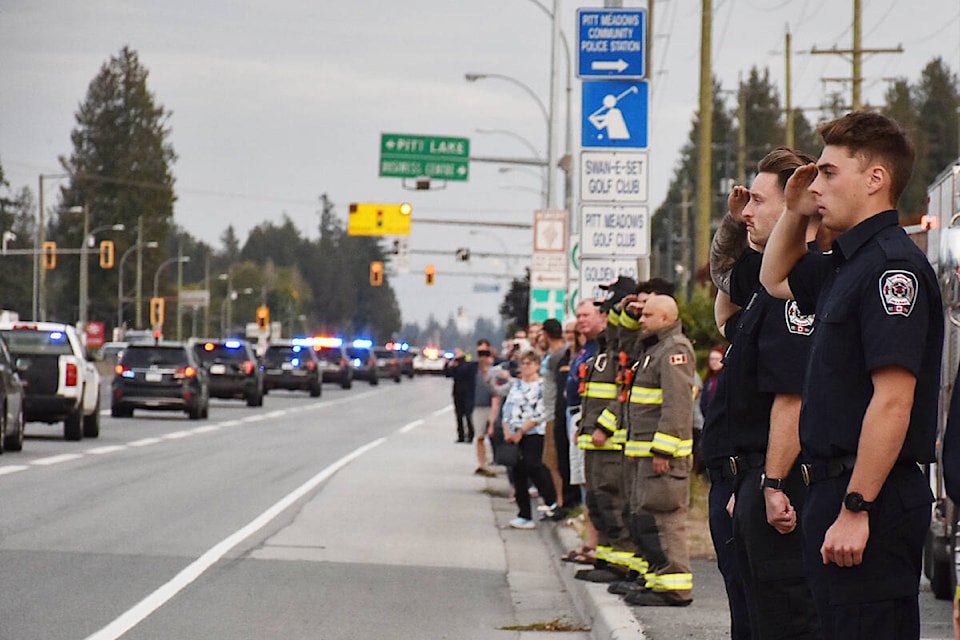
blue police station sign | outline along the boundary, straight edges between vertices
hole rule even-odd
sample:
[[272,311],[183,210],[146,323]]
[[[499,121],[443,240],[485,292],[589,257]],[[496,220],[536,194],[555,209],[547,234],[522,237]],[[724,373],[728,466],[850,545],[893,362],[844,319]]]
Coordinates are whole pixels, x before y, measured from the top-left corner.
[[648,113],[649,91],[647,81],[596,80],[582,82],[582,147],[625,148],[648,148]]
[[646,11],[642,9],[624,9],[580,8],[577,13],[579,32],[578,48],[579,52],[578,78],[625,78],[640,79],[646,76],[645,63]]

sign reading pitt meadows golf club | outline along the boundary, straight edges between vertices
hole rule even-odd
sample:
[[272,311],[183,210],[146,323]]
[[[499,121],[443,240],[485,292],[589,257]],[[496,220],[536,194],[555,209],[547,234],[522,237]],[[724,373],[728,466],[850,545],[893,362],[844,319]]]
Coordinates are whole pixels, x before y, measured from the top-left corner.
[[469,138],[382,133],[379,177],[422,178],[445,180],[467,181],[469,172]]

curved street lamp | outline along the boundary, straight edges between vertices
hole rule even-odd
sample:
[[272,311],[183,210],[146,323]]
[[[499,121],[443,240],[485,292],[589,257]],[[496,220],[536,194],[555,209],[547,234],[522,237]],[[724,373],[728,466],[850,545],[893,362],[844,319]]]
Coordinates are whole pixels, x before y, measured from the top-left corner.
[[129,255],[138,249],[143,247],[148,248],[155,248],[159,247],[159,243],[155,241],[139,242],[134,244],[123,253],[118,264],[117,315],[117,330],[121,329],[123,325],[123,274],[124,264]]
[[550,128],[550,117],[549,112],[546,106],[533,89],[523,82],[511,76],[493,73],[477,73],[474,72],[465,74],[465,79],[470,82],[475,82],[479,80],[493,78],[503,80],[515,85],[524,91],[535,101],[541,112],[548,129],[548,135]]

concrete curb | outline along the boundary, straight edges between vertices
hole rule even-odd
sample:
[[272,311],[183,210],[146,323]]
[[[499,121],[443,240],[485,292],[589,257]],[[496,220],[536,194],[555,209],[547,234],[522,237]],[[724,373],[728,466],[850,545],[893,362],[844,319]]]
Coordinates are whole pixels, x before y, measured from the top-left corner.
[[564,562],[560,559],[568,550],[581,547],[581,541],[573,530],[561,523],[553,523],[539,522],[538,533],[548,548],[557,573],[562,579],[564,586],[571,596],[578,613],[583,620],[590,623],[592,640],[634,640],[647,638],[639,621],[634,615],[630,607],[623,602],[620,597],[607,593],[607,584],[598,584],[577,580],[574,576],[576,571],[586,567]]

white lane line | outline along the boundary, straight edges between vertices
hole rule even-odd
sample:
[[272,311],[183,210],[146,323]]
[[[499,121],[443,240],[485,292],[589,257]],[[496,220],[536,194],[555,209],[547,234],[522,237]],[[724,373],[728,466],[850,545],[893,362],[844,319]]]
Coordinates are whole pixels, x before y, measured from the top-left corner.
[[398,432],[401,433],[407,433],[411,431],[415,428],[421,425],[425,422],[423,419],[418,419],[400,428]]
[[429,415],[432,417],[438,416],[453,410],[453,405],[448,405],[432,413]]
[[116,640],[145,619],[188,586],[235,547],[265,526],[293,504],[352,461],[385,442],[385,438],[379,438],[357,449],[340,459],[317,474],[269,508],[245,526],[223,540],[210,549],[166,583],[100,630],[89,636],[85,640]]
[[0,475],[6,475],[26,470],[30,467],[23,465],[11,465],[9,466],[0,466]]
[[265,419],[277,418],[285,416],[289,412],[286,410],[277,410],[266,414],[262,417]]
[[64,454],[37,459],[31,462],[32,465],[43,466],[48,466],[57,464],[82,458],[84,454],[76,453],[71,454]]
[[138,440],[128,443],[128,446],[134,447],[138,447],[147,446],[155,444],[162,442],[161,438],[151,437]]
[[125,450],[127,447],[123,445],[110,445],[87,449],[85,453],[96,455],[100,455],[112,453],[118,451]]
[[220,423],[219,422],[217,426],[223,427],[227,427],[236,426],[241,424],[241,420],[229,420]]
[[175,440],[185,438],[194,435],[194,433],[191,429],[191,431],[181,431],[173,432],[163,435],[161,439],[168,440]]
[[210,433],[221,429],[223,425],[217,424],[213,424],[195,428],[193,432],[197,434]]
[[240,420],[241,423],[252,423],[262,421],[265,417],[262,415],[253,415],[247,417]]

